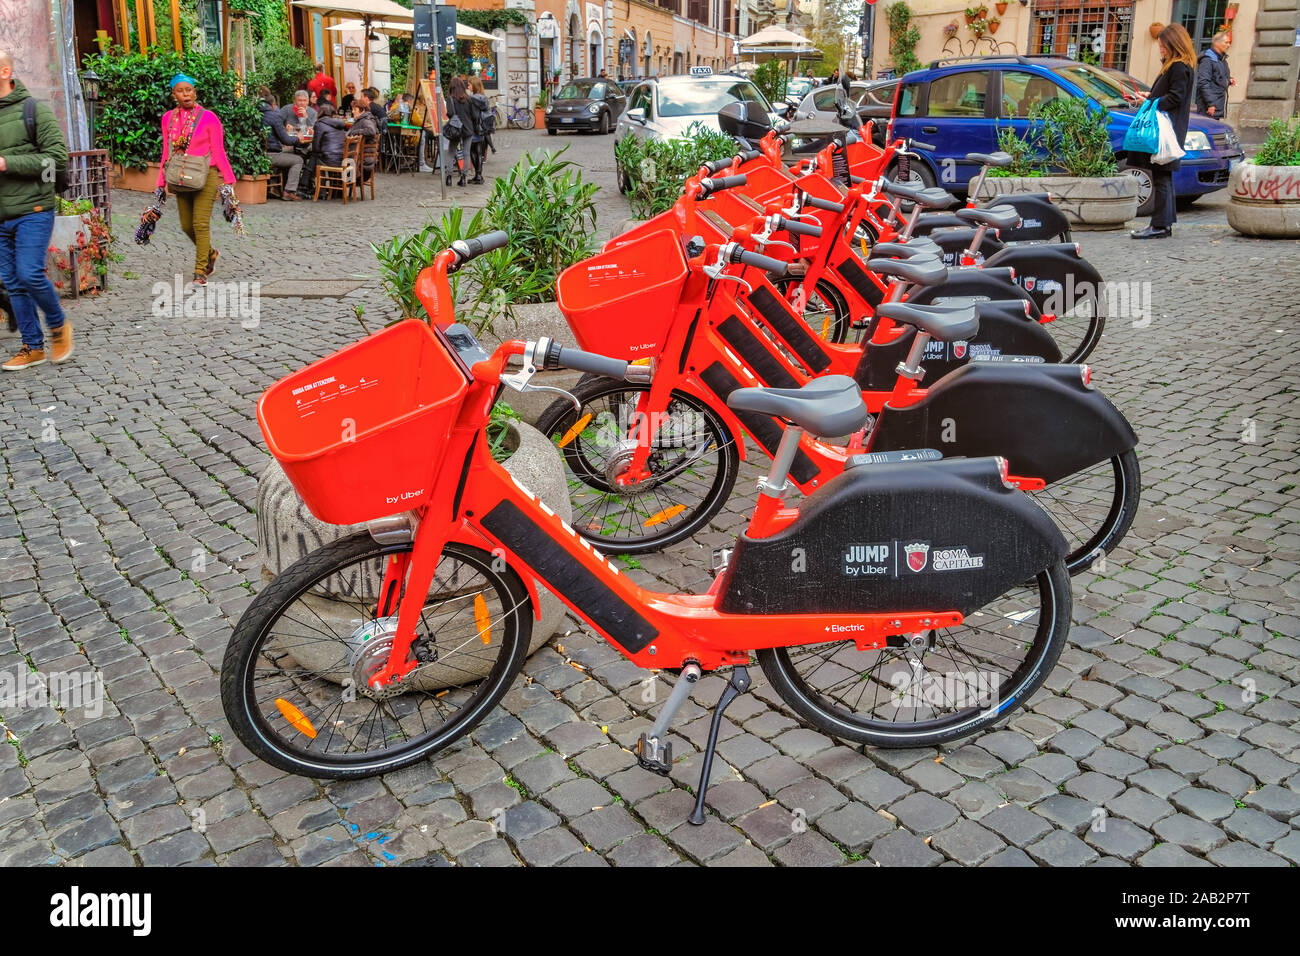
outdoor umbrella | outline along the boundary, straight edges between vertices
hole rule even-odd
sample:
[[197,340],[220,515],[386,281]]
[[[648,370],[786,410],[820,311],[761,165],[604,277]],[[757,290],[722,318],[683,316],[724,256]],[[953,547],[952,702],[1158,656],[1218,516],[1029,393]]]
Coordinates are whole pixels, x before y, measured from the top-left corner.
[[[413,12],[392,0],[294,0],[292,5],[328,16],[343,18],[355,18],[360,19],[368,35],[374,21],[398,22],[413,22]],[[369,83],[368,64],[369,42],[363,46],[363,56],[362,77],[363,85]]]
[[818,58],[821,54],[808,39],[783,27],[774,25],[764,28],[739,43],[739,51],[741,55],[748,56],[753,60],[774,58],[784,60],[793,59],[797,62],[800,57]]

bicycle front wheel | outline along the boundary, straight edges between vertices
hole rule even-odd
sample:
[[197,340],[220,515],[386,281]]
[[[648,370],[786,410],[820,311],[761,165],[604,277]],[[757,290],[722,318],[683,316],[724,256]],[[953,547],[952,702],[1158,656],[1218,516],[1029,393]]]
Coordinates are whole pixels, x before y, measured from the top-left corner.
[[521,128],[527,130],[531,130],[535,127],[536,121],[534,110],[529,109],[525,109],[520,111],[518,119]]
[[723,420],[703,402],[682,392],[674,392],[665,411],[651,410],[648,417],[655,427],[647,467],[651,473],[649,479],[627,487],[617,483],[637,448],[637,402],[650,386],[592,377],[570,390],[580,403],[579,409],[565,399],[555,402],[539,417],[536,427],[555,443],[566,466],[575,531],[603,552],[629,554],[655,550],[689,537],[704,526],[726,501],[735,483],[739,462],[735,440]]
[[403,679],[400,688],[372,691],[367,678],[386,662],[397,617],[376,618],[375,611],[386,562],[411,550],[411,544],[381,545],[364,531],[331,543],[294,563],[256,596],[235,627],[222,664],[221,693],[224,712],[239,739],[258,757],[281,770],[318,778],[360,778],[395,770],[425,758],[464,736],[486,716],[508,690],[527,657],[533,608],[524,584],[511,569],[480,549],[454,544],[444,547],[411,649],[421,664]]
[[967,616],[960,627],[927,632],[924,647],[858,651],[852,640],[761,650],[757,653],[763,671],[780,697],[795,711],[819,729],[842,739],[888,748],[927,746],[957,739],[986,728],[1028,700],[1057,662],[1068,634],[1072,606],[1069,575],[1060,561],[1023,586],[1017,587]]

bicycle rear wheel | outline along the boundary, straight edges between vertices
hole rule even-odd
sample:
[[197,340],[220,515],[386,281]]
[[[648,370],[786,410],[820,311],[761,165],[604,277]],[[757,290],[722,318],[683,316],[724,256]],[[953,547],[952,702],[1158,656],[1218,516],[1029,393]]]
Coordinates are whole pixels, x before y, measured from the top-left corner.
[[220,686],[224,712],[239,739],[258,757],[281,770],[318,778],[360,778],[395,770],[426,758],[465,735],[495,707],[523,666],[531,636],[532,608],[525,585],[514,572],[480,549],[454,544],[445,546],[412,648],[421,665],[405,676],[400,689],[372,692],[366,678],[384,664],[396,617],[375,618],[377,594],[387,560],[411,550],[411,544],[381,545],[364,531],[333,542],[293,563],[256,597],[236,625],[223,661]]
[[520,128],[527,130],[531,130],[535,127],[536,119],[534,111],[530,109],[523,109],[519,111],[519,122]]
[[927,632],[928,646],[917,651],[907,647],[859,652],[851,640],[758,651],[758,658],[763,671],[780,697],[797,713],[819,729],[842,739],[888,748],[925,746],[958,739],[987,727],[1028,700],[1054,666],[1066,642],[1072,607],[1069,576],[1060,561],[1023,586],[1016,587],[968,616],[960,627]]

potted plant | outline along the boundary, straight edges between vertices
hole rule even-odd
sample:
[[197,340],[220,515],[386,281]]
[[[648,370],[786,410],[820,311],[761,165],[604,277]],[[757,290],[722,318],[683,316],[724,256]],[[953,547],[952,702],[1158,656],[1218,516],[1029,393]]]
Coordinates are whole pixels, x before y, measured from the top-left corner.
[[988,13],[988,6],[982,2],[977,9],[977,19],[987,19]]
[[982,37],[988,28],[988,22],[983,17],[979,17],[970,24],[969,28],[974,37],[978,39]]
[[551,100],[551,90],[546,87],[542,87],[534,104],[535,120],[535,128],[539,129],[544,128],[546,112]]
[[996,13],[1000,16],[1006,13],[1008,3],[1001,0],[995,3],[995,7]]
[[943,27],[943,33],[946,39],[950,39],[956,35],[959,29],[959,25],[955,19],[954,19]]
[[1230,226],[1242,235],[1275,238],[1300,238],[1300,116],[1287,121],[1276,119],[1270,123],[1266,138],[1253,159],[1237,165],[1230,173],[1227,218]]
[[1164,28],[1163,24],[1159,22],[1154,22],[1149,25],[1148,30],[1151,39],[1155,40]]
[[113,236],[100,210],[95,208],[89,199],[70,201],[59,198],[55,226],[47,253],[47,271],[60,295],[77,295],[97,292],[105,288],[109,261],[120,261],[122,256],[112,250]]
[[966,8],[964,11],[965,22],[969,25],[973,23],[980,16],[978,8],[975,7],[971,8]]
[[1049,192],[1074,227],[1088,229],[1120,229],[1137,214],[1139,181],[1119,171],[1106,127],[1108,113],[1077,98],[1063,96],[1033,109],[1023,136],[1006,126],[999,130],[999,149],[1012,154],[1013,164],[1008,168],[992,170],[982,183],[976,178],[967,185],[973,197],[980,202],[1001,194]]
[[988,30],[991,35],[996,33],[1001,22],[1000,18],[996,16],[987,21]]

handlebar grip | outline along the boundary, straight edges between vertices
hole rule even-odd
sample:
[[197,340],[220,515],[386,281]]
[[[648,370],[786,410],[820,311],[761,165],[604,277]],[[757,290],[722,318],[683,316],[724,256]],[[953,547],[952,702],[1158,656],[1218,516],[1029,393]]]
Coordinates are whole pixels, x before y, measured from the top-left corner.
[[505,246],[509,240],[508,234],[501,229],[472,238],[466,241],[466,245],[469,251],[468,259],[474,258],[482,254]]
[[624,380],[630,364],[626,361],[573,348],[567,348],[553,345],[554,360],[549,353],[546,358],[546,367],[561,367],[615,379]]
[[758,149],[753,149],[740,152],[738,156],[741,162],[747,162],[759,158],[763,155],[762,151]]
[[724,169],[729,167],[733,160],[729,158],[727,159],[720,159],[709,161],[702,163],[702,168],[706,170],[711,176]]
[[707,178],[701,181],[701,186],[707,194],[744,185],[747,183],[747,177],[744,173],[717,178]]
[[936,150],[936,146],[913,139],[909,141],[910,147],[928,152],[932,152]]
[[812,196],[806,196],[804,200],[804,204],[811,207],[837,213],[842,213],[845,209],[844,204],[822,199]]
[[758,253],[741,250],[738,256],[733,254],[733,261],[757,268],[781,276],[785,276],[787,271],[788,263]]
[[780,228],[790,233],[814,237],[820,237],[822,234],[822,229],[820,225],[782,218]]

